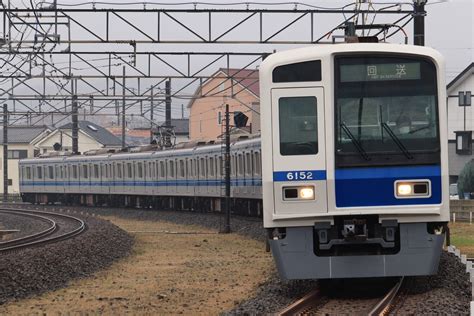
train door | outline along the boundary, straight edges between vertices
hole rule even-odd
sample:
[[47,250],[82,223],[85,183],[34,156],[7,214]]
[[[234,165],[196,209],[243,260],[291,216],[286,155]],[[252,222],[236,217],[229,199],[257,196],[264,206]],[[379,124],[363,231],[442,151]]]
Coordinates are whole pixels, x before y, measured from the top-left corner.
[[313,213],[322,213],[327,212],[327,192],[325,143],[324,96],[323,87],[309,88],[272,89],[272,117],[273,163],[274,211],[277,215],[307,216]]

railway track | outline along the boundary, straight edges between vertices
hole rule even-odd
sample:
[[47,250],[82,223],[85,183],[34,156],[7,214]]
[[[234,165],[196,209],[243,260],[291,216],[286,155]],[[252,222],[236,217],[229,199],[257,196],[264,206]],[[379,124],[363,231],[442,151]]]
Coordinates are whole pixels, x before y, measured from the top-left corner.
[[43,211],[36,211],[25,209],[13,209],[5,208],[0,210],[0,214],[9,214],[15,216],[20,216],[31,220],[44,222],[47,226],[47,227],[38,231],[30,233],[30,234],[9,240],[0,242],[0,253],[8,252],[35,246],[43,245],[48,243],[52,243],[68,239],[78,235],[85,231],[87,227],[85,223],[82,219],[69,215]]
[[[383,297],[362,300],[354,299],[349,302],[340,300],[336,298],[331,298],[324,295],[322,289],[317,288],[307,294],[303,297],[287,307],[278,313],[279,316],[302,315],[315,315],[320,314],[324,315],[335,314],[364,314],[373,316],[374,315],[387,315],[392,309],[404,280],[403,276],[396,283]],[[340,310],[336,311],[338,307]]]

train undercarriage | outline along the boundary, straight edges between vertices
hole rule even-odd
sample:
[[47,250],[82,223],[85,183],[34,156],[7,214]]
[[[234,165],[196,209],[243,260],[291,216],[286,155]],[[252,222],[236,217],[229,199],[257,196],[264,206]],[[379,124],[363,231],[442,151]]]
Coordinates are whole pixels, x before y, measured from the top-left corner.
[[[35,204],[59,204],[71,206],[94,206],[99,207],[103,206],[116,207],[142,208],[146,209],[167,210],[199,211],[204,212],[222,212],[224,208],[223,198],[215,197],[194,197],[172,196],[155,196],[133,195],[92,194],[69,194],[47,193],[24,193],[21,195],[23,202]],[[231,213],[244,216],[261,217],[263,212],[262,201],[257,199],[230,198]]]

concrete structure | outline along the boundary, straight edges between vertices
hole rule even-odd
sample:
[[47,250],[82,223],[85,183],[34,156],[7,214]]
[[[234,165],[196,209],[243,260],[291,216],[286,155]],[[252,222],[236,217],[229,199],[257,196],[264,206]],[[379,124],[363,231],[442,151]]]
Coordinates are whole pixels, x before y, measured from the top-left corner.
[[[19,170],[18,163],[20,159],[27,158],[31,158],[37,156],[39,152],[36,147],[36,144],[49,134],[52,131],[46,126],[10,126],[8,129],[8,172],[9,186],[8,190],[9,194],[19,194]],[[0,173],[3,178],[3,162],[1,162],[3,158],[3,146],[0,146]],[[3,192],[3,181],[0,181],[0,191]],[[0,139],[0,144],[3,145],[3,138]],[[4,132],[1,128],[0,135]]]
[[[78,150],[82,153],[92,149],[103,148],[121,148],[121,140],[115,136],[106,129],[94,123],[87,121],[79,121],[78,124],[79,127]],[[62,145],[62,151],[72,151],[72,123],[69,123],[58,128],[41,140],[36,145],[42,154],[43,153],[54,151],[54,144],[58,143]]]
[[[474,63],[471,63],[457,76],[447,85],[448,105],[448,139],[449,163],[450,183],[456,183],[459,174],[466,162],[467,162],[474,158],[473,153],[465,154],[460,154],[456,152],[456,136],[455,131],[474,131],[474,104],[466,108],[458,106],[459,99],[457,94],[461,91],[471,91],[474,95]],[[464,125],[464,109],[466,114],[465,121],[465,128]],[[474,103],[474,96],[470,101]],[[474,139],[470,141],[473,143]]]
[[[224,132],[225,104],[229,104],[230,112],[240,111],[249,117],[246,128],[249,132],[256,133],[260,131],[259,99],[259,91],[258,70],[254,69],[227,69],[221,68],[209,79],[202,84],[196,91],[193,98],[188,105],[189,113],[189,132],[190,140],[209,139],[215,139]],[[233,126],[233,116],[231,116],[231,123]]]

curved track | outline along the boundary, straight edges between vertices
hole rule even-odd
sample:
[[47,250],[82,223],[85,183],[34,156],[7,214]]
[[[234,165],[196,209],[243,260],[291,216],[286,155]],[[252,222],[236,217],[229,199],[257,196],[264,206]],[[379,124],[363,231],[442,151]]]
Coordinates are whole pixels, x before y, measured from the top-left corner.
[[[315,289],[283,310],[277,314],[281,316],[300,315],[312,315],[323,314],[323,315],[336,313],[337,314],[355,314],[378,315],[387,315],[392,309],[397,297],[400,293],[400,289],[405,278],[401,277],[397,283],[382,297],[366,300],[368,299],[362,300],[354,299],[350,305],[335,298],[330,298],[324,295],[322,291],[318,288]],[[334,310],[333,306],[337,306],[338,310]],[[327,312],[328,308],[331,312]]]
[[34,232],[28,235],[10,240],[0,242],[0,253],[51,243],[68,239],[80,234],[86,230],[86,223],[81,219],[73,216],[51,212],[39,211],[35,211],[23,209],[6,209],[0,209],[0,213],[9,214],[20,216],[34,220],[39,220],[48,224],[47,228],[37,232]]

